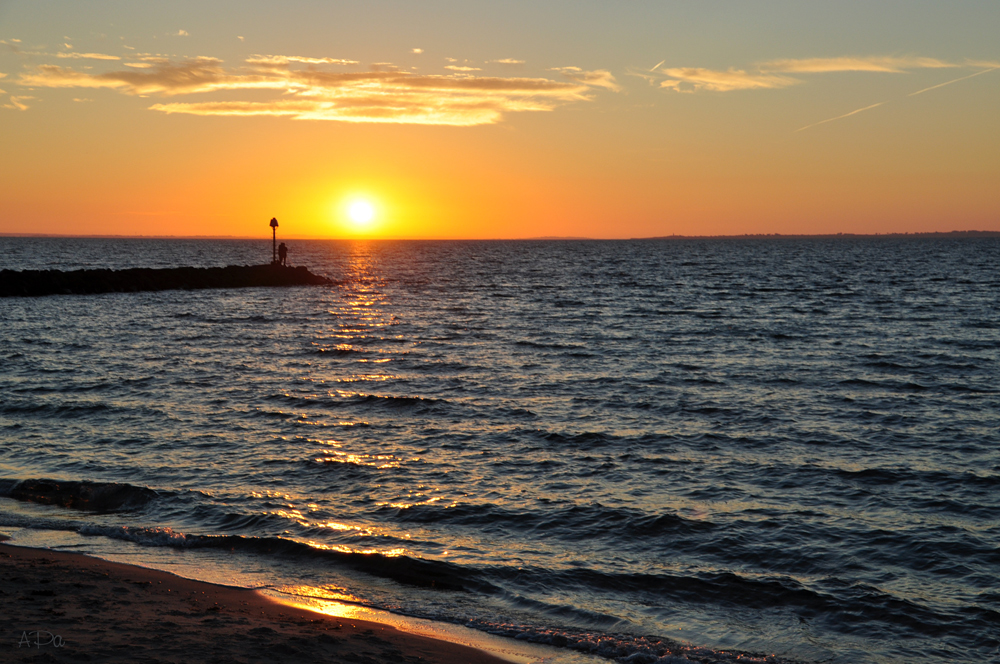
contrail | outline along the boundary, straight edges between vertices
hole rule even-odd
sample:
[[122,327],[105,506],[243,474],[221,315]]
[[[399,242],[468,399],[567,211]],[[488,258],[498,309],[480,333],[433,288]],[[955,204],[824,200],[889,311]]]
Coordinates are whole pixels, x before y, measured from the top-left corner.
[[663,60],[648,71],[653,72],[659,67],[663,64],[664,64],[666,60]]
[[796,133],[804,130],[813,127],[830,122],[844,118],[872,109],[887,103],[888,102],[881,102],[862,108],[858,109],[842,115],[824,120],[816,123],[805,126],[792,133]]
[[998,69],[997,67],[992,67],[994,68],[987,69],[962,77],[929,87],[910,94],[909,96],[913,96],[921,94],[925,92],[949,85],[953,83],[965,80]]

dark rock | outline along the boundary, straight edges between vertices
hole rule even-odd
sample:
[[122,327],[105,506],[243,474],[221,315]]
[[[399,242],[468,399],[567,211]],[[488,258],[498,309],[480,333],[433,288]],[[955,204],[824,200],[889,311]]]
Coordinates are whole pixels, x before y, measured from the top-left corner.
[[184,267],[155,269],[139,268],[120,270],[97,269],[68,271],[52,270],[0,271],[0,297],[37,296],[60,294],[89,294],[113,292],[129,292],[183,289],[266,287],[303,285],[321,285],[333,283],[328,279],[312,273],[305,267],[289,267],[269,265],[205,268]]

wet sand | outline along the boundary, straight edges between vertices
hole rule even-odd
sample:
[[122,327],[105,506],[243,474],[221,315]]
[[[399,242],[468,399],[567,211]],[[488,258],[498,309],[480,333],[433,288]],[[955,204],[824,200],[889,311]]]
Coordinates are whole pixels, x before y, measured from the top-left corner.
[[466,646],[410,634],[380,623],[326,616],[276,602],[252,590],[188,580],[165,572],[101,560],[78,554],[0,545],[0,662],[133,662],[280,663],[345,662],[363,664],[502,664],[505,660]]

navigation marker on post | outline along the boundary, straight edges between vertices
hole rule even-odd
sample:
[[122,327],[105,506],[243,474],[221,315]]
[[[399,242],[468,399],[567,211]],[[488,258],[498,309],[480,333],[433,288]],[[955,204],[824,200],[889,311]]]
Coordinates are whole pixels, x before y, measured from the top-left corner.
[[272,218],[270,221],[270,226],[272,229],[272,265],[277,264],[276,239],[276,229],[278,226],[278,222],[276,218]]

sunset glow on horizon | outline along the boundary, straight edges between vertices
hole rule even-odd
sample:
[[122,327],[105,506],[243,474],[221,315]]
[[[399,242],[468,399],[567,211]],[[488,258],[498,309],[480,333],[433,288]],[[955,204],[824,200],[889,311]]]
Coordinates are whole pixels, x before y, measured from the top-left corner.
[[501,238],[556,236],[619,238],[677,235],[875,233],[1000,229],[1000,159],[1000,46],[995,38],[1000,6],[990,1],[946,5],[785,3],[673,3],[617,5],[460,3],[272,6],[266,3],[215,2],[211,13],[188,1],[155,8],[100,2],[80,6],[44,3],[0,3],[0,144],[9,158],[0,167],[0,233],[264,236],[270,216],[281,218],[284,237]]

